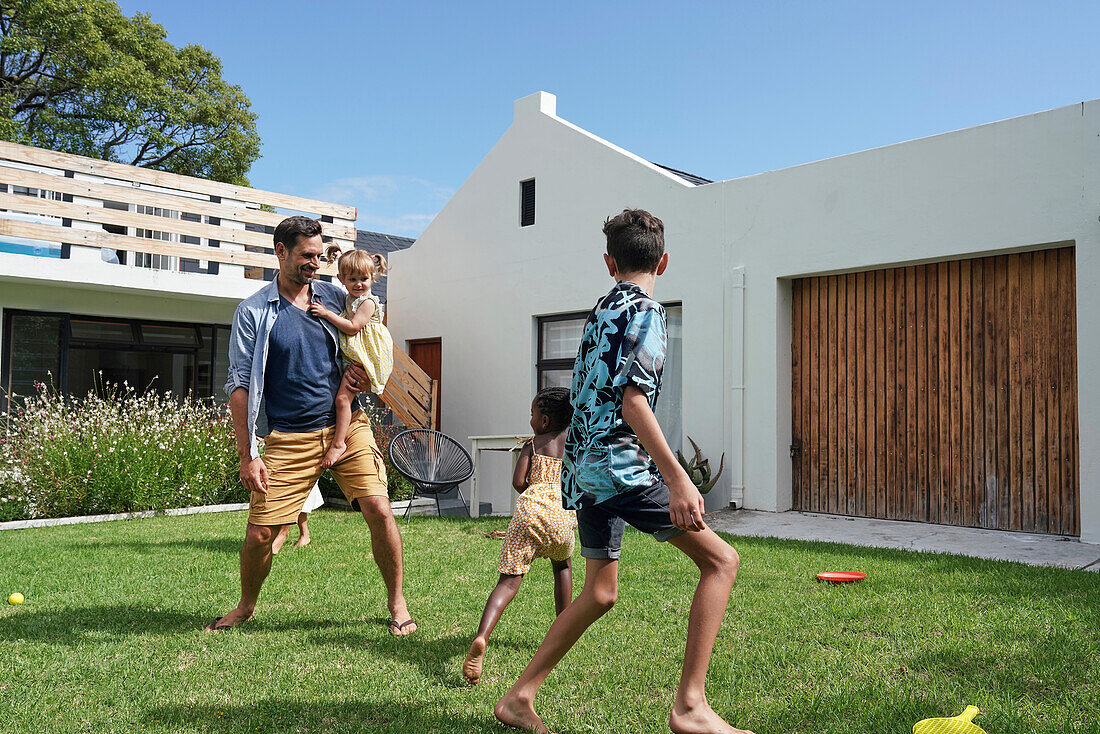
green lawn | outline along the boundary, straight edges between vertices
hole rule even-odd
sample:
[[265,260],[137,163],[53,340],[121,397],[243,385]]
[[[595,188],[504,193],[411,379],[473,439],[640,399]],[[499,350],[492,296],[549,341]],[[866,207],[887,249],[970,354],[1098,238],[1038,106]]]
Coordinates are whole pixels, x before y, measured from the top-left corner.
[[[387,633],[383,589],[370,557],[366,526],[353,514],[321,511],[311,521],[314,543],[277,556],[255,622],[238,631],[208,636],[200,626],[236,603],[237,555],[245,517],[235,513],[0,532],[0,599],[17,590],[27,597],[23,606],[0,605],[0,726],[11,732],[498,732],[491,706],[523,669],[552,619],[553,607],[548,563],[538,563],[492,637],[482,683],[471,690],[460,678],[460,664],[495,576],[500,542],[482,536],[506,521],[415,518],[405,535],[407,596],[422,629],[411,638],[396,640]],[[766,539],[735,539],[743,564],[711,667],[708,694],[716,711],[759,734],[907,733],[919,718],[957,714],[969,703],[984,710],[975,721],[992,734],[1100,732],[1100,575],[943,556]],[[695,569],[673,549],[628,530],[618,605],[586,635],[549,679],[537,704],[545,719],[560,732],[663,732],[679,668]],[[812,575],[828,568],[868,571],[868,581],[846,587],[818,584]]]

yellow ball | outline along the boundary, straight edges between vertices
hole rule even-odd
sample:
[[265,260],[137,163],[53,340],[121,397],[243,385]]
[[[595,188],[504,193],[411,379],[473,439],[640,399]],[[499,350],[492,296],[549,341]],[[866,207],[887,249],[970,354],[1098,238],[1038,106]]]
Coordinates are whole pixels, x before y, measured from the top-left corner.
[[24,603],[24,596],[20,593],[17,592],[10,595],[8,599],[9,604],[18,605]]

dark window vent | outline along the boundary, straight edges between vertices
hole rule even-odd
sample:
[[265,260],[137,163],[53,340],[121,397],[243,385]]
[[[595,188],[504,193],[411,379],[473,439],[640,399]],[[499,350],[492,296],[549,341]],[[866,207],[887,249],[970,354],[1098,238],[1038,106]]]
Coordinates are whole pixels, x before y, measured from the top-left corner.
[[535,178],[520,182],[521,190],[521,226],[529,226],[534,224],[535,220]]

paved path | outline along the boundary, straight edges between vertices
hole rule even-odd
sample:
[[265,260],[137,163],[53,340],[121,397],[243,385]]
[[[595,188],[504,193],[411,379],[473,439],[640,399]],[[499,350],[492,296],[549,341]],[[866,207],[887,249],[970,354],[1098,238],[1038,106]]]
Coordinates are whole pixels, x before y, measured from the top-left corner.
[[832,542],[866,546],[921,551],[936,551],[989,559],[1019,561],[1026,564],[1088,570],[1100,572],[1100,545],[1083,543],[1074,538],[1025,533],[977,529],[909,522],[859,518],[791,511],[776,513],[748,510],[723,510],[706,514],[707,523],[715,530],[738,535]]

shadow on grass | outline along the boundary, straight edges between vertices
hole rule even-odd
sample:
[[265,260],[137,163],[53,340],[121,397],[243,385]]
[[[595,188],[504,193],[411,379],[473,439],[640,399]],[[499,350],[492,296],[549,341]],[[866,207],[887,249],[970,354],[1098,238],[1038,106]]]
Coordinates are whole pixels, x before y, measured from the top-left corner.
[[873,683],[855,687],[843,693],[805,692],[785,698],[780,705],[748,711],[749,716],[735,722],[741,726],[750,726],[755,732],[783,732],[845,734],[909,734],[916,722],[929,717],[954,716],[963,709],[953,701],[936,703],[935,696],[923,697],[900,695]]
[[840,692],[804,692],[773,701],[767,709],[747,710],[750,715],[737,723],[751,726],[755,732],[797,732],[801,734],[909,734],[916,723],[928,718],[953,717],[962,712],[966,705],[978,705],[981,711],[974,723],[989,732],[1029,732],[1047,734],[1094,731],[1092,717],[1086,710],[1065,709],[1054,697],[1043,702],[1029,701],[1027,706],[1020,706],[1014,697],[1001,692],[990,693],[982,679],[973,682],[958,681],[956,685],[909,685],[906,690],[896,690],[889,682],[869,682],[850,685]]
[[148,554],[174,548],[188,548],[203,552],[235,555],[239,553],[243,542],[243,534],[239,537],[229,537],[201,539],[167,540],[162,541],[122,540],[113,539],[109,540],[80,542],[71,542],[66,544],[68,548],[75,550],[101,550],[115,549]]
[[1087,681],[1095,659],[1095,650],[1071,634],[1055,632],[1044,639],[1028,633],[1012,634],[1008,645],[1002,638],[993,650],[986,650],[970,642],[963,643],[953,640],[939,640],[920,653],[909,656],[905,663],[911,671],[926,671],[930,676],[961,681],[981,681],[982,685],[996,690],[1010,698],[1020,700],[1064,700],[1082,691],[1082,681]]
[[[336,647],[348,649],[358,649],[369,646],[374,652],[417,667],[425,677],[434,677],[445,687],[465,689],[469,688],[458,673],[459,667],[468,650],[474,634],[431,638],[429,630],[421,626],[415,634],[399,637],[387,634],[384,638],[365,638],[360,627],[335,634],[314,635],[309,639],[312,643],[326,647]],[[510,639],[505,635],[491,637],[489,650],[504,648],[527,651],[530,656],[535,650],[529,645]],[[369,621],[386,628],[389,620],[378,618]]]
[[753,536],[733,536],[727,533],[719,534],[733,545],[752,546],[742,552],[742,556],[765,552],[790,553],[821,566],[820,570],[861,570],[869,572],[869,581],[907,586],[919,591],[932,586],[939,592],[954,591],[971,595],[992,597],[1003,603],[1015,600],[1028,600],[1038,597],[1062,597],[1085,612],[1100,604],[1100,575],[1076,570],[1027,565],[1017,562],[983,559],[944,553],[868,547],[828,542],[792,540]]
[[489,710],[479,715],[445,711],[440,705],[414,701],[358,701],[354,702],[316,701],[305,702],[287,699],[261,699],[250,705],[185,705],[156,707],[146,713],[146,722],[174,731],[222,732],[259,731],[263,732],[294,731],[325,732],[408,732],[412,734],[460,732],[502,732]]
[[105,637],[121,637],[148,634],[161,634],[194,630],[202,625],[194,614],[156,609],[148,606],[130,604],[76,607],[58,611],[26,612],[0,619],[0,639],[7,641],[19,640],[71,645],[103,642]]

